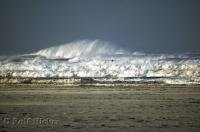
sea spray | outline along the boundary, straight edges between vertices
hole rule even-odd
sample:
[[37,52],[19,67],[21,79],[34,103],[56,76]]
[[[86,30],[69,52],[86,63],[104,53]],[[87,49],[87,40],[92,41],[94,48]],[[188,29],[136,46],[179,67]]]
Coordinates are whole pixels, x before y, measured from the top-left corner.
[[92,41],[88,40],[78,40],[80,41],[76,41],[58,46],[56,46],[41,50],[32,54],[44,56],[47,58],[54,58],[52,59],[59,58],[66,58],[83,57],[88,57],[99,56],[112,55],[116,53],[122,49],[117,49],[117,47],[109,43],[109,42],[97,40]]

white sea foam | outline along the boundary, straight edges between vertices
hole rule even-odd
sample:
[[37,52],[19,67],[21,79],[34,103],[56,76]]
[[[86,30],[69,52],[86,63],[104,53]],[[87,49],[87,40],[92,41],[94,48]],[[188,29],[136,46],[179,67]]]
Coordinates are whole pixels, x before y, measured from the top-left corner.
[[[94,78],[98,80],[115,80],[141,82],[147,82],[151,81],[160,82],[171,84],[200,84],[200,59],[199,55],[192,56],[188,55],[176,55],[156,54],[158,55],[139,53],[135,52],[131,54],[106,42],[96,40],[92,41],[85,40],[83,41],[79,41],[73,42],[68,44],[41,50],[30,55],[25,55],[5,58],[0,60],[0,77],[25,77],[38,78],[42,77],[47,78],[64,78],[85,77],[89,77]],[[65,58],[70,58],[69,60]]]

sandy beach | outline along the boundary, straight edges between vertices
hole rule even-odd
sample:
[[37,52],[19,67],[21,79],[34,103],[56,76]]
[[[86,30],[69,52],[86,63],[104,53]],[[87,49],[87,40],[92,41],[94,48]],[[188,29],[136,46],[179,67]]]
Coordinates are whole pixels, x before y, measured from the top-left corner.
[[48,84],[0,84],[0,128],[1,132],[20,131],[20,132],[25,131],[33,132],[40,131],[65,131],[70,132],[72,131],[77,132],[100,131],[104,132],[117,131],[121,132],[136,131],[175,131],[196,132],[200,131],[200,85],[153,85],[113,86],[72,86]]

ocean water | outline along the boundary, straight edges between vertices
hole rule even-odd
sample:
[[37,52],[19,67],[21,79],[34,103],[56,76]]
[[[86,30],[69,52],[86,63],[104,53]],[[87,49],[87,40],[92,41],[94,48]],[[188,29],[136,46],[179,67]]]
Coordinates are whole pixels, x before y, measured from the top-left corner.
[[10,56],[0,56],[0,78],[54,78],[52,79],[61,78],[93,78],[94,80],[106,82],[106,81],[110,82],[115,81],[139,83],[155,83],[178,84],[200,84],[200,54],[193,54],[189,53],[179,54],[148,54],[137,52],[132,53],[124,50],[104,41],[94,40],[95,41],[83,40],[81,41],[75,41],[70,43],[41,50],[33,53],[20,55]]

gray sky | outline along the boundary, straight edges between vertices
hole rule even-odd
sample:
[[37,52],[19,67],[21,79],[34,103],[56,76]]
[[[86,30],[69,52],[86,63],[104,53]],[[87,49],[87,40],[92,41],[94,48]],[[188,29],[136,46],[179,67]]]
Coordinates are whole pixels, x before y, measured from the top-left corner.
[[0,54],[14,54],[27,53],[52,46],[83,39],[99,39],[109,41],[132,51],[142,51],[148,53],[171,53],[194,52],[200,52],[200,0],[0,0]]

